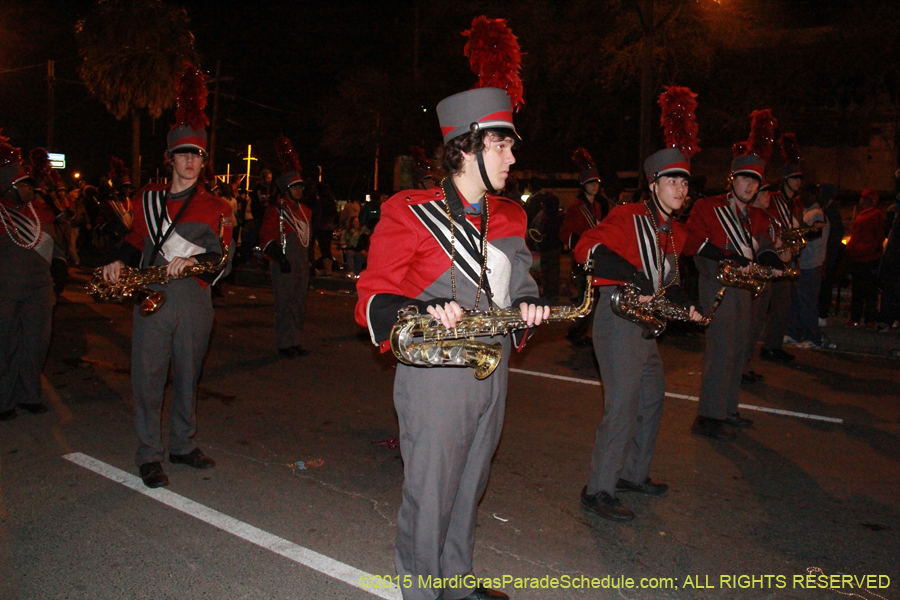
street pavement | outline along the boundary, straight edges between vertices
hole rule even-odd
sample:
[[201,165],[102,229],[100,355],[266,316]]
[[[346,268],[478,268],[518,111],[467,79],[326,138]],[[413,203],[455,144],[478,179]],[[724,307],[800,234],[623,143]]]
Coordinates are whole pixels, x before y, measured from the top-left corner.
[[[274,351],[271,290],[231,283],[216,304],[216,323],[199,390],[197,442],[218,464],[207,472],[165,463],[171,486],[151,493],[135,477],[130,374],[130,311],[121,306],[93,303],[73,281],[56,307],[53,344],[44,373],[44,396],[52,412],[0,423],[0,598],[8,600],[113,599],[216,599],[399,598],[396,590],[363,589],[395,575],[392,548],[402,477],[400,452],[383,443],[399,436],[391,396],[395,359],[379,354],[353,319],[352,280],[315,279],[307,307],[307,358],[283,359]],[[672,486],[663,497],[621,496],[638,517],[626,525],[609,522],[579,508],[596,426],[603,416],[602,389],[591,350],[574,348],[564,338],[565,324],[543,325],[523,353],[513,355],[505,428],[479,514],[475,553],[475,576],[511,579],[502,589],[513,598],[742,599],[899,598],[900,592],[900,417],[898,361],[861,352],[794,351],[798,360],[788,366],[756,360],[752,367],[766,378],[742,389],[742,413],[756,422],[729,444],[691,435],[701,375],[703,337],[691,331],[665,335],[660,345],[667,372],[667,397],[651,476]],[[842,587],[806,589],[798,584],[809,571],[858,579],[830,579]],[[599,589],[541,587],[583,577],[596,579]],[[638,588],[611,589],[629,577]]]

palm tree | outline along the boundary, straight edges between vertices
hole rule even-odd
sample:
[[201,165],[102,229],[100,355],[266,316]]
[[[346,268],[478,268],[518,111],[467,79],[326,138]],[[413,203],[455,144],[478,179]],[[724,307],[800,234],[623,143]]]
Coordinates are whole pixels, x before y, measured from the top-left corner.
[[187,14],[184,9],[166,5],[160,0],[98,0],[89,15],[76,24],[76,34],[82,63],[78,70],[91,93],[119,120],[130,113],[132,120],[132,172],[135,185],[140,178],[140,110],[146,109],[153,118],[158,118],[164,109],[171,107],[175,100],[175,80],[185,61],[197,64],[198,60]]

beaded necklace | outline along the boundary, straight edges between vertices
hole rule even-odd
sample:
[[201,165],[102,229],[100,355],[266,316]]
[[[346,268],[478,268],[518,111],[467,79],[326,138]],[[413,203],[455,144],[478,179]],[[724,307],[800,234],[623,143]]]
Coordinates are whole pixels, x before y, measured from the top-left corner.
[[[455,302],[457,300],[455,270],[455,257],[456,253],[455,242],[455,223],[451,212],[445,185],[447,178],[444,178],[441,182],[441,189],[443,193],[445,206],[450,232],[451,254],[451,266],[450,264],[452,297]],[[473,309],[477,309],[482,291],[482,286],[487,269],[487,260],[488,256],[487,247],[487,240],[489,217],[487,194],[482,197],[484,204],[484,230],[482,233],[482,264],[478,284],[475,301]]]
[[668,234],[668,238],[671,243],[674,260],[674,276],[668,284],[663,285],[665,266],[664,262],[666,254],[660,243],[660,231],[655,212],[645,200],[644,205],[648,212],[655,234],[655,246],[658,268],[658,290],[655,295],[662,295],[667,288],[674,284],[677,279],[678,267],[678,257],[675,246],[674,237],[674,228],[670,227]]
[[33,249],[37,247],[41,239],[42,233],[42,224],[38,216],[32,203],[29,201],[28,205],[37,225],[37,231],[34,239],[31,243],[26,243],[4,205],[0,202],[0,218],[8,235],[14,244],[25,249]]

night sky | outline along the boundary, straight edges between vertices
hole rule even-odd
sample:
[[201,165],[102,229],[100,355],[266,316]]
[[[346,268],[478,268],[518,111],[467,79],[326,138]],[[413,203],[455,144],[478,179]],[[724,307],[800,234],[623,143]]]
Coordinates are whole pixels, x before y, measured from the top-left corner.
[[[412,70],[414,0],[367,2],[186,0],[175,4],[187,8],[203,70],[211,74],[220,60],[222,76],[233,78],[221,84],[217,171],[223,171],[226,161],[241,171],[247,144],[252,144],[261,164],[279,170],[272,143],[282,133],[292,138],[308,175],[321,165],[326,177],[332,174],[336,190],[365,187],[372,165],[361,156],[322,150],[327,135],[326,108],[343,82],[375,70],[392,73]],[[93,5],[87,0],[0,0],[0,125],[15,145],[25,149],[46,144],[47,89],[45,61],[56,60],[55,150],[67,154],[70,174],[77,169],[93,180],[108,170],[108,156],[113,153],[130,163],[130,122],[116,121],[79,81],[74,25]],[[424,83],[417,98],[403,99],[412,107],[422,107],[422,112],[410,110],[409,143],[432,149],[440,142],[433,106],[443,97],[471,86],[475,81],[462,54],[464,40],[459,34],[479,14],[507,18],[513,31],[517,31],[517,2],[421,2],[421,43],[419,59]],[[830,25],[839,20],[856,4],[845,0],[722,0],[723,4],[753,8],[757,26],[788,28]],[[161,162],[165,134],[174,117],[170,109],[154,124],[145,116],[141,135],[145,175]],[[532,147],[524,168],[541,168],[540,157]],[[556,8],[569,2],[548,3],[548,15],[559,14]],[[522,47],[528,53],[541,52],[541,48]],[[381,169],[389,169],[391,157],[387,157]],[[524,73],[528,103],[528,72]]]

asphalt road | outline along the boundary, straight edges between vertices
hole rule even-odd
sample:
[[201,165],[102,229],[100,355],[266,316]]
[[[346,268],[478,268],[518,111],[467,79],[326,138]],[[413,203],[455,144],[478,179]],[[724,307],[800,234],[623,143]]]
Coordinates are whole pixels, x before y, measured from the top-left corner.
[[[363,599],[377,597],[358,586],[361,576],[394,576],[392,545],[402,477],[400,451],[376,442],[398,437],[391,397],[394,359],[379,354],[353,320],[354,295],[312,291],[307,310],[308,357],[286,360],[274,353],[271,291],[233,286],[217,306],[216,326],[200,386],[198,443],[219,464],[207,472],[165,463],[171,486],[149,496],[135,476],[130,377],[130,312],[120,306],[95,304],[71,284],[56,308],[53,345],[45,371],[44,395],[53,412],[0,423],[0,598],[22,600],[103,599]],[[743,410],[756,424],[730,444],[690,435],[700,379],[702,336],[669,336],[660,345],[667,370],[667,399],[651,476],[672,486],[663,498],[622,497],[638,518],[627,524],[610,523],[580,509],[578,497],[586,478],[595,427],[602,417],[602,391],[590,350],[572,348],[563,338],[565,324],[544,327],[524,352],[513,357],[505,428],[479,515],[475,561],[477,577],[512,578],[503,588],[514,599],[599,598],[658,599],[819,599],[900,597],[900,409],[896,360],[798,350],[795,365],[754,364],[766,379],[744,389],[743,403],[807,416]],[[798,584],[813,567],[828,575],[889,576],[890,587],[863,589],[838,578],[838,589],[806,589]],[[667,589],[540,588],[583,577],[621,586],[622,578]]]

